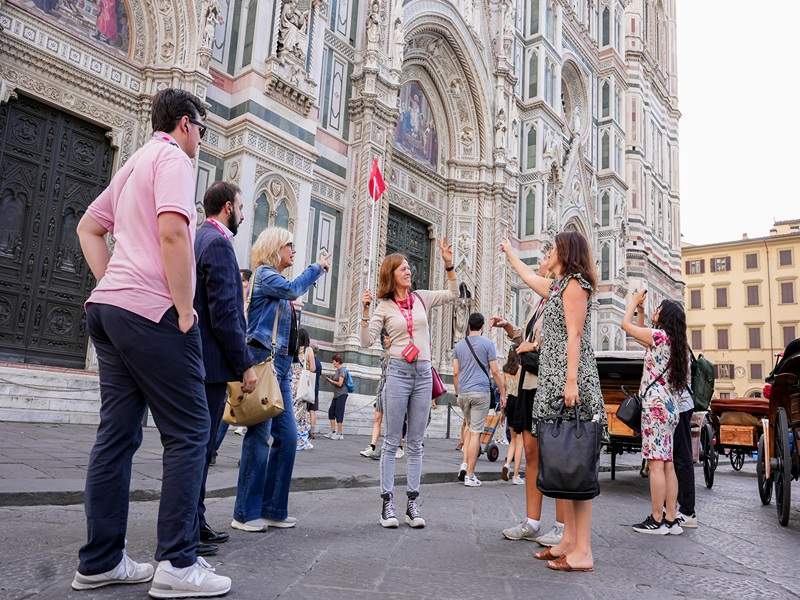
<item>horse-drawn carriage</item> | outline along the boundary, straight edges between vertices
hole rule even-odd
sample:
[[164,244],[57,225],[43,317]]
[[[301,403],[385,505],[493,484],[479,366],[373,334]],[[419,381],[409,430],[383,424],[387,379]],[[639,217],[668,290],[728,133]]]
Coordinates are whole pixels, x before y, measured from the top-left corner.
[[768,419],[763,419],[763,432],[758,442],[758,458],[757,469],[759,494],[763,504],[769,504],[774,488],[779,522],[785,527],[789,522],[791,493],[790,485],[792,480],[800,480],[800,339],[796,339],[788,345],[768,377],[764,389],[764,395],[769,403]]

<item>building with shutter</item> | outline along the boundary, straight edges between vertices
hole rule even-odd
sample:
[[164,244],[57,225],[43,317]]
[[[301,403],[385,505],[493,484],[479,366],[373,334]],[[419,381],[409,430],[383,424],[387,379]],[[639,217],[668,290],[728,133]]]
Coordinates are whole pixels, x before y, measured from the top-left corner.
[[774,365],[776,354],[782,351],[789,342],[800,336],[800,305],[798,301],[800,286],[800,219],[775,222],[768,236],[756,238],[747,237],[729,242],[701,245],[684,245],[682,250],[686,286],[685,297],[689,343],[696,354],[702,352],[714,363],[717,371],[716,395],[722,397],[760,396],[764,381]]
[[[626,292],[647,282],[651,303],[681,295],[678,172],[678,121],[675,0],[80,0],[0,0],[0,198],[5,216],[0,231],[0,363],[0,418],[95,421],[97,406],[96,363],[87,337],[82,304],[93,284],[75,237],[75,223],[115,171],[149,138],[149,104],[152,93],[168,85],[188,89],[208,102],[208,128],[197,161],[197,202],[213,180],[230,180],[242,188],[245,220],[233,242],[241,266],[248,266],[251,243],[266,225],[279,225],[292,230],[300,264],[314,260],[323,249],[332,254],[333,268],[303,300],[303,325],[321,345],[323,361],[336,349],[351,368],[360,395],[372,393],[378,373],[378,349],[362,350],[357,343],[359,299],[368,282],[368,259],[402,251],[409,258],[416,287],[444,287],[445,274],[433,240],[446,236],[453,242],[463,302],[431,313],[434,364],[446,378],[451,369],[450,348],[462,336],[470,309],[523,320],[535,299],[500,258],[499,243],[510,236],[526,263],[536,265],[545,244],[564,228],[582,231],[593,248],[600,276],[591,331],[597,349],[620,350],[628,344],[620,328]],[[366,180],[373,158],[378,159],[388,186],[372,223]],[[501,351],[507,340],[493,331]]]

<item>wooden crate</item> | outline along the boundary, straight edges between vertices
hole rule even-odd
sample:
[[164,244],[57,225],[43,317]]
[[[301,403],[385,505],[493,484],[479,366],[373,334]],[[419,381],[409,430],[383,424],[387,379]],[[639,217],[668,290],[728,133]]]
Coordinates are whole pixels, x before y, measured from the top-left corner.
[[751,426],[725,425],[720,425],[720,438],[719,442],[723,445],[748,446],[752,447],[756,445],[754,444],[755,434],[755,428]]
[[610,435],[630,437],[636,437],[636,433],[624,423],[616,417],[616,412],[619,406],[616,404],[606,404],[605,409],[607,416],[609,433]]

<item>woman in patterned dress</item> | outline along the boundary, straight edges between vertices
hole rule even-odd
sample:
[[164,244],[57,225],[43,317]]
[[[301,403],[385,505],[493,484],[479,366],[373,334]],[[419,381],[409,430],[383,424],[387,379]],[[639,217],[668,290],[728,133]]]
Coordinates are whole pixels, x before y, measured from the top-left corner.
[[[569,408],[577,406],[579,419],[599,421],[605,428],[606,419],[596,363],[591,341],[591,299],[596,283],[594,264],[588,242],[579,232],[562,232],[557,235],[550,260],[555,281],[537,275],[517,258],[506,241],[502,247],[512,265],[526,284],[546,300],[542,321],[539,374],[539,384],[533,404],[534,430],[538,419],[550,419],[559,412],[562,403]],[[594,568],[591,541],[592,501],[570,501],[564,501],[564,532],[560,543],[536,554],[536,558],[547,561],[548,568],[563,571],[590,571]]]
[[[652,315],[653,328],[644,326],[644,304],[647,291],[636,291],[629,302],[622,326],[623,330],[646,348],[643,373],[639,392],[642,398],[642,458],[648,461],[652,509],[651,514],[642,522],[633,526],[636,532],[659,535],[679,535],[683,530],[678,520],[677,508],[678,482],[673,461],[673,449],[674,433],[678,423],[682,404],[689,400],[688,381],[690,372],[685,313],[680,304],[671,300],[664,300]],[[638,325],[633,322],[634,314],[638,309]]]
[[315,373],[314,351],[311,347],[310,337],[307,331],[301,328],[298,332],[298,360],[292,364],[292,388],[293,408],[297,425],[297,450],[313,450],[313,446],[309,440],[310,428],[310,422],[307,407],[307,402],[303,399],[298,398],[298,386],[303,369]]

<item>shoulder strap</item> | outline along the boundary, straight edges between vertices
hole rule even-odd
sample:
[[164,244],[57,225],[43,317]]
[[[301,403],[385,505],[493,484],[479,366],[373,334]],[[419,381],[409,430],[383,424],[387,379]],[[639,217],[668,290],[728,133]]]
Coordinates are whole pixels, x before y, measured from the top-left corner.
[[666,373],[670,365],[669,360],[667,364],[659,375],[652,381],[650,383],[645,389],[644,393],[642,394],[642,398],[645,398],[647,394],[653,385]]
[[535,326],[538,321],[543,315],[545,302],[542,298],[533,315],[526,326],[525,333],[525,337],[530,339],[527,341],[532,341],[534,336]]
[[476,353],[468,339],[469,336],[465,336],[464,340],[468,347],[474,359],[480,368],[482,370],[489,380],[490,386],[492,381],[487,369],[483,365],[478,358]]
[[427,307],[424,301],[420,295],[415,291],[413,294],[415,296],[419,299],[426,313],[427,313]]

